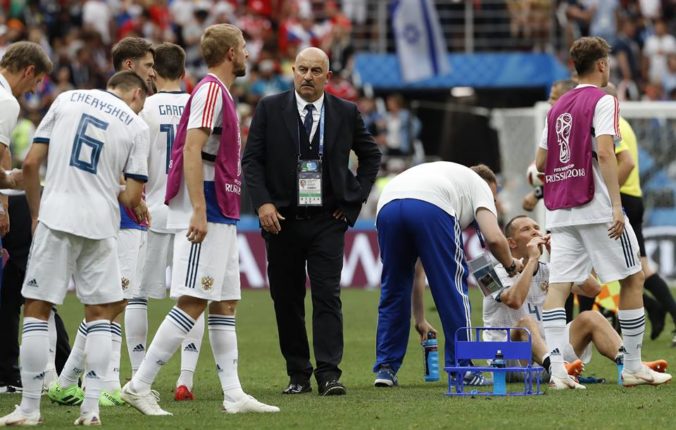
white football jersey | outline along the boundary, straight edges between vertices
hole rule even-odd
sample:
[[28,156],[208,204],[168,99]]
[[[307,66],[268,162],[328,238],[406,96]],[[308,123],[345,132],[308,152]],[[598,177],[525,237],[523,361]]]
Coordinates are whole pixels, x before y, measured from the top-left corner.
[[168,233],[172,231],[167,226],[168,207],[165,203],[165,196],[167,176],[173,143],[178,125],[180,119],[190,95],[183,92],[159,92],[146,99],[143,111],[139,114],[149,127],[150,141],[150,150],[148,160],[148,181],[146,185],[146,202],[150,211],[152,220],[149,230],[160,233]]
[[[504,304],[497,301],[491,296],[484,297],[483,306],[483,321],[485,327],[514,327],[519,320],[525,316],[530,315],[537,323],[541,334],[544,335],[544,330],[542,324],[542,311],[548,287],[549,271],[549,267],[547,263],[539,262],[537,273],[533,276],[527,297],[523,305],[520,309],[513,309]],[[511,287],[516,280],[518,275],[514,277],[509,277],[502,265],[497,265],[495,269],[502,283],[506,288]],[[485,341],[506,341],[505,331],[483,331],[483,337]]]
[[120,225],[118,199],[121,175],[145,182],[147,178],[147,163],[149,143],[148,127],[123,100],[109,92],[101,90],[76,90],[63,93],[56,98],[35,133],[33,144],[49,144],[44,192],[41,199],[39,220],[51,229],[65,232],[92,239],[103,239],[116,236]]

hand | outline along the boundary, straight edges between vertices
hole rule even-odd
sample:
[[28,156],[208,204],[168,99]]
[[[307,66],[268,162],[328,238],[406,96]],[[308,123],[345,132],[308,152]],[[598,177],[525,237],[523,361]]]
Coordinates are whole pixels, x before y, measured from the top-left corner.
[[541,248],[542,250],[542,245],[546,245],[546,240],[542,237],[537,236],[531,239],[527,245],[528,256],[529,260],[536,261],[539,259],[542,253]]
[[193,243],[201,243],[204,239],[207,233],[207,219],[205,210],[193,210],[193,213],[191,217],[187,235],[188,240]]
[[426,320],[423,320],[423,321],[415,323],[415,328],[418,333],[419,333],[421,342],[427,340],[427,336],[429,332],[437,333],[436,329]]
[[9,231],[10,229],[10,222],[9,217],[8,210],[4,208],[2,204],[0,204],[0,236],[4,237]]
[[622,234],[624,230],[624,214],[621,208],[613,208],[613,219],[612,223],[608,229],[608,234],[610,238],[615,240],[619,239]]
[[268,232],[273,234],[277,234],[281,231],[281,227],[280,220],[286,220],[277,210],[274,204],[270,203],[265,203],[258,208],[259,221],[263,229]]
[[525,210],[530,212],[534,209],[538,202],[538,200],[534,192],[530,191],[526,196],[524,196],[522,203],[522,208]]
[[347,222],[347,219],[344,213],[341,209],[338,209],[334,211],[332,215],[335,219]]
[[144,223],[150,225],[151,220],[151,216],[146,203],[144,200],[141,200],[140,204],[133,209],[135,215],[139,223]]
[[551,255],[551,234],[546,234],[543,238],[545,241],[545,247],[548,253]]
[[23,173],[21,169],[13,169],[10,171],[6,171],[5,174],[7,187],[13,189],[23,189],[24,187]]
[[512,258],[512,263],[508,266],[503,266],[510,277],[512,277],[519,273],[523,271],[524,265],[521,259]]

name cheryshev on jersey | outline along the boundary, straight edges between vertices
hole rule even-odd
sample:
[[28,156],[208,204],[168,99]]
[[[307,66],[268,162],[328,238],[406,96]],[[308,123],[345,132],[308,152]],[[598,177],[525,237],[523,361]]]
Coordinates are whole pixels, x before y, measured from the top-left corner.
[[81,102],[89,105],[116,118],[126,125],[129,125],[133,121],[135,116],[130,115],[128,112],[102,100],[89,93],[75,91],[71,93],[70,100],[72,102]]

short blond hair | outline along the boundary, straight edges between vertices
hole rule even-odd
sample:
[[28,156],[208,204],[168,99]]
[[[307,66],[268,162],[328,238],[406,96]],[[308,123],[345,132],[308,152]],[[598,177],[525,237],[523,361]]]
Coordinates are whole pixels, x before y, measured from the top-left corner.
[[43,49],[36,43],[25,41],[21,41],[11,44],[0,61],[0,67],[5,69],[12,73],[18,73],[30,66],[34,66],[36,75],[51,73],[53,66],[51,61]]
[[230,48],[237,48],[243,36],[241,30],[236,26],[229,24],[216,24],[208,27],[203,34],[201,38],[200,45],[203,57],[208,67],[213,67],[219,65],[225,60],[227,53]]

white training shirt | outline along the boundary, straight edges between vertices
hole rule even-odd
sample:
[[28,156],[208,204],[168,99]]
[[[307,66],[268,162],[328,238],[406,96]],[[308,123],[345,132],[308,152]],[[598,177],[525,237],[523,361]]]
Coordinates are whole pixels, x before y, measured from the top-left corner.
[[[223,115],[222,111],[223,105],[223,97],[221,87],[215,83],[209,83],[201,86],[193,96],[191,101],[190,114],[188,129],[205,128],[210,131],[210,135],[202,151],[203,153],[216,156],[220,146],[221,134],[213,132],[218,128],[222,128]],[[185,180],[183,180],[183,184],[174,198],[170,201],[167,227],[171,229],[187,230],[193,211]],[[203,159],[203,174],[208,222],[224,222],[219,219],[225,219],[220,213],[215,195],[214,186],[215,169],[214,163]],[[232,101],[232,97],[224,84],[228,96]],[[239,140],[240,136],[238,123],[238,130],[237,135]],[[241,141],[239,141],[240,149],[241,153]]]
[[190,95],[183,92],[159,92],[146,99],[143,111],[139,114],[149,127],[150,143],[150,148],[148,160],[148,181],[146,185],[146,200],[152,219],[149,229],[154,232],[161,233],[168,233],[173,232],[167,226],[168,207],[165,203],[165,196],[169,163],[171,155],[171,150],[179,121]]
[[[493,296],[484,297],[483,302],[483,325],[486,327],[514,327],[519,320],[524,317],[530,315],[537,323],[540,330],[540,333],[544,335],[544,330],[542,324],[542,311],[547,292],[549,275],[549,267],[547,263],[539,262],[538,270],[533,277],[526,299],[520,309],[513,309],[506,305],[497,301]],[[518,277],[510,277],[505,270],[502,265],[497,265],[495,269],[504,287],[509,288],[517,281]],[[506,341],[506,331],[483,331],[483,337],[484,341]]]
[[497,212],[493,194],[487,182],[469,168],[456,163],[440,161],[436,162],[420,164],[405,171],[393,178],[384,188],[378,201],[377,208],[377,213],[390,201],[401,199],[415,199],[430,203],[440,208],[456,219],[463,230],[474,221],[476,213],[479,208],[486,208],[497,216]]
[[12,132],[16,126],[20,110],[20,106],[17,100],[13,95],[11,88],[4,76],[0,72],[0,112],[3,114],[0,114],[0,144],[2,144],[9,148]]
[[117,236],[120,224],[118,199],[121,174],[142,181],[147,181],[147,163],[149,144],[148,127],[123,100],[112,93],[100,90],[77,90],[61,93],[52,104],[35,133],[34,144],[49,144],[44,192],[41,199],[39,220],[51,229],[61,231],[91,239],[103,239]]
[[[547,229],[566,226],[612,222],[612,206],[608,190],[599,167],[598,161],[594,158],[592,162],[592,168],[595,191],[592,200],[585,204],[577,207],[553,210],[546,209],[545,222]],[[593,120],[593,126],[596,136],[605,135],[612,135],[616,145],[620,142],[619,123],[619,106],[616,98],[606,94],[596,104]],[[546,121],[539,147],[547,151],[547,137],[548,129]],[[598,150],[596,138],[592,138],[592,150],[595,154]],[[577,85],[576,89],[591,85]]]

